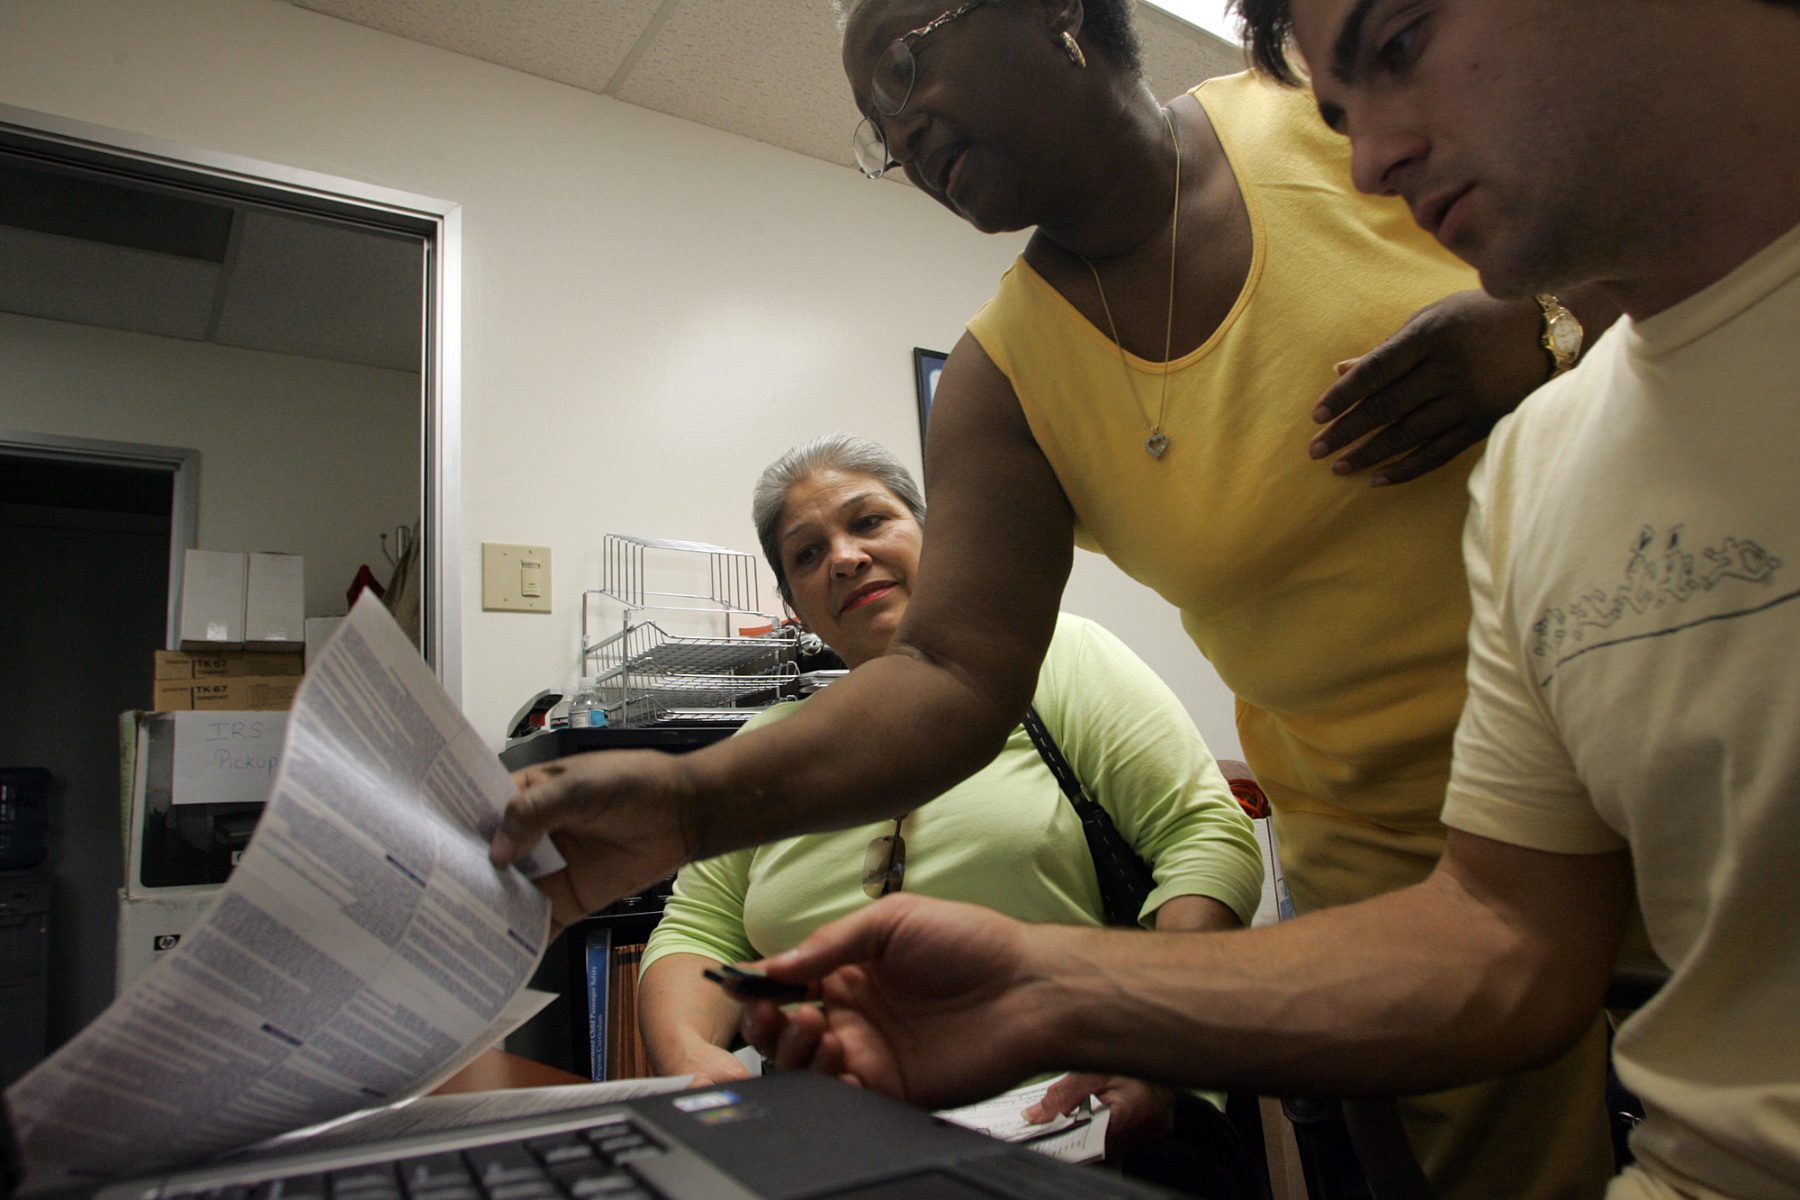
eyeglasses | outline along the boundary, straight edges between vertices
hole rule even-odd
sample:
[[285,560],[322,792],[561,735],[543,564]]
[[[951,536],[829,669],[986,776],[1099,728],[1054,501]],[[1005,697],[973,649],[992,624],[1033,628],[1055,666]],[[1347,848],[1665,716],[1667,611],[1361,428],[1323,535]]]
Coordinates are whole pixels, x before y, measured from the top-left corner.
[[902,890],[905,875],[906,847],[901,832],[904,815],[895,819],[893,833],[872,838],[865,853],[862,881],[863,891],[871,898],[878,898]]
[[[871,76],[871,95],[877,115],[897,116],[909,101],[918,70],[911,46],[925,36],[984,4],[988,0],[969,0],[958,7],[945,12],[924,25],[905,34],[890,44],[878,60]],[[853,147],[858,168],[869,178],[876,180],[899,163],[889,157],[883,131],[872,115],[862,119],[853,132]]]

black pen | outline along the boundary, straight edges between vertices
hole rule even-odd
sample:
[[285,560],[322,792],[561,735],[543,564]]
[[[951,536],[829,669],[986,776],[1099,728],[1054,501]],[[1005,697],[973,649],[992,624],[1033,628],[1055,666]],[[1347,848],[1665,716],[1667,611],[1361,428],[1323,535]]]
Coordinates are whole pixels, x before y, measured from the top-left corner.
[[704,977],[716,983],[735,998],[742,1000],[770,1000],[779,1003],[793,1003],[807,999],[809,990],[806,985],[786,983],[772,979],[761,973],[725,964],[716,970],[710,968],[703,971]]

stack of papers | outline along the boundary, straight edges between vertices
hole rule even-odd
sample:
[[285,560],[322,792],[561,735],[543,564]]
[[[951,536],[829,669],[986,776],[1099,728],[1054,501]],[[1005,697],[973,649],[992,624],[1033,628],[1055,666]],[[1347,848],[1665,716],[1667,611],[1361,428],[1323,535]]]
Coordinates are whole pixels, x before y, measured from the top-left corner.
[[1096,1161],[1103,1157],[1109,1114],[1107,1107],[1095,1104],[1092,1097],[1073,1114],[1064,1114],[1040,1124],[1027,1123],[1022,1113],[1040,1100],[1060,1077],[1017,1088],[973,1105],[937,1112],[940,1118],[1005,1141],[1025,1144],[1028,1148],[1066,1162],[1081,1163]]

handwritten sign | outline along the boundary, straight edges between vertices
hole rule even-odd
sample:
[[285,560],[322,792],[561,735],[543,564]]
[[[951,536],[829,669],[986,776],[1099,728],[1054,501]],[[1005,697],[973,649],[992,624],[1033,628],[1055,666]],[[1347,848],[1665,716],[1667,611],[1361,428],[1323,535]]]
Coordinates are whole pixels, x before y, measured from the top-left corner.
[[287,718],[286,712],[250,711],[196,711],[169,714],[175,723],[173,749],[171,802],[177,805],[192,804],[260,803],[266,800],[278,767]]

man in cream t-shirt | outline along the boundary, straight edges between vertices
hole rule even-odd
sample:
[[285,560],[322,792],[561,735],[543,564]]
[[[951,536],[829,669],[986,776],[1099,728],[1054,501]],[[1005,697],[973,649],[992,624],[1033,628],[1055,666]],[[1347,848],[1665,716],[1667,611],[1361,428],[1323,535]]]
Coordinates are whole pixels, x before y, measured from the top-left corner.
[[1476,480],[1465,550],[1474,601],[1469,700],[1458,734],[1445,820],[1451,827],[1532,849],[1580,856],[1629,849],[1645,925],[1672,981],[1622,1028],[1614,1050],[1621,1079],[1644,1099],[1650,1117],[1632,1139],[1636,1155],[1653,1174],[1697,1195],[1777,1196],[1800,1190],[1800,669],[1800,481],[1800,230],[1795,230],[1712,286],[1645,321],[1626,323],[1598,343],[1581,369],[1544,388],[1499,430]]
[[1627,852],[1646,928],[1672,979],[1618,1034],[1617,1069],[1649,1113],[1631,1143],[1640,1165],[1616,1185],[1617,1195],[1800,1196],[1800,732],[1800,484],[1800,87],[1800,5],[1747,0],[1701,6],[1619,1],[1574,7],[1527,0],[1416,9],[1333,0],[1292,0],[1300,51],[1315,63],[1320,112],[1353,138],[1359,186],[1405,195],[1418,218],[1501,294],[1540,292],[1592,279],[1627,313],[1576,369],[1542,389],[1497,430],[1475,478],[1464,547],[1472,598],[1469,686],[1443,819],[1450,828],[1531,850],[1576,856]]

